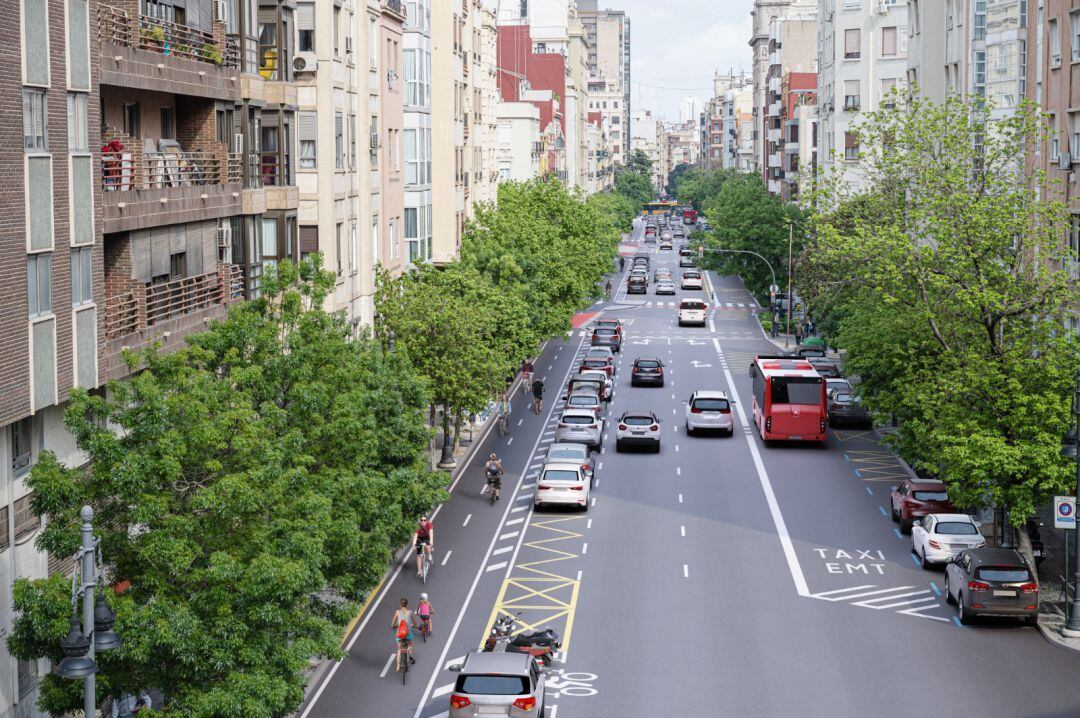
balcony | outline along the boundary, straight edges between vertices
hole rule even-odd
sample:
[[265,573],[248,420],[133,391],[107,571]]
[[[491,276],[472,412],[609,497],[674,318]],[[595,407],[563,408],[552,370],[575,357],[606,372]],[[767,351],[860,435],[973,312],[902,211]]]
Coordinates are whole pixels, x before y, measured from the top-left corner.
[[781,139],[782,133],[780,129],[768,129],[767,132],[767,138],[769,142],[779,142]]
[[781,168],[781,155],[779,152],[775,152],[768,155],[768,168]]
[[783,151],[787,154],[797,154],[799,150],[799,143],[796,141],[789,141],[784,144]]
[[781,191],[781,182],[778,180],[769,180],[767,185],[769,193],[775,195],[780,195]]
[[97,28],[101,59],[101,84],[144,89],[150,79],[154,90],[225,99],[240,99],[235,80],[239,77],[240,52],[236,38],[226,36],[223,23],[215,21],[213,34],[181,24],[130,12],[124,9],[106,5],[98,5]]
[[768,88],[770,92],[779,93],[781,90],[781,83],[782,81],[780,77],[770,77],[768,83]]

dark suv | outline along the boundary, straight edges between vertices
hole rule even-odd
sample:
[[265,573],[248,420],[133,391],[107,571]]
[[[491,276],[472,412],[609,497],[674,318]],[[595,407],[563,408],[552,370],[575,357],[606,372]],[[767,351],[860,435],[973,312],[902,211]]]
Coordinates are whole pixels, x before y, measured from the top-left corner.
[[634,293],[647,294],[648,280],[647,275],[631,275],[627,281],[627,288],[626,292],[629,294]]
[[977,548],[963,551],[947,561],[945,575],[945,590],[947,602],[958,606],[960,623],[968,626],[976,617],[989,616],[1017,617],[1033,626],[1037,623],[1039,611],[1039,586],[1030,568],[1019,553],[1013,549],[993,548]]
[[591,345],[608,347],[617,353],[621,351],[621,342],[622,338],[620,332],[614,328],[610,327],[597,327],[593,329],[591,340]]
[[640,357],[634,360],[632,371],[631,382],[631,386],[638,386],[644,384],[649,384],[661,387],[664,387],[664,375],[662,362],[659,358],[651,357]]

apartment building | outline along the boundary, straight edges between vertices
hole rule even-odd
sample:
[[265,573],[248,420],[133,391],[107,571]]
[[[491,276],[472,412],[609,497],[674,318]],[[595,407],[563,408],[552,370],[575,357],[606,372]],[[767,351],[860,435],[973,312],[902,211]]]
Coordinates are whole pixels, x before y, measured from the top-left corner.
[[588,44],[588,89],[590,110],[603,112],[603,131],[607,134],[609,160],[616,165],[624,163],[630,151],[631,68],[630,63],[630,19],[624,11],[598,9],[596,0],[578,0],[577,12],[585,28]]
[[698,164],[700,157],[701,143],[700,136],[701,132],[699,122],[694,120],[673,124],[665,125],[664,137],[666,145],[664,175],[665,183],[670,172],[681,164],[692,165]]
[[473,191],[473,208],[478,203],[493,203],[497,201],[498,184],[500,180],[500,168],[498,156],[498,108],[500,101],[497,74],[497,45],[498,37],[496,16],[493,10],[482,6],[478,14],[479,32],[479,45],[476,70],[472,95],[472,108],[475,131],[472,143]]
[[813,0],[796,0],[769,24],[767,85],[765,97],[764,118],[766,161],[763,178],[770,193],[779,196],[791,194],[783,188],[798,176],[798,156],[784,146],[798,138],[797,119],[792,113],[797,103],[797,93],[814,93],[815,87],[805,85],[806,78],[816,79],[818,44],[818,13]]
[[520,102],[500,102],[497,108],[497,160],[500,181],[510,181],[521,182],[531,180],[541,176],[541,158],[542,154],[541,129],[541,109],[538,103],[518,101]]
[[903,82],[908,70],[908,0],[819,0],[820,32],[817,93],[819,165],[824,171],[838,170],[846,182],[857,190],[863,180],[856,165],[860,153],[857,135],[850,130],[862,112],[876,110],[897,84]]
[[770,66],[769,31],[771,24],[784,13],[794,0],[755,0],[751,14],[752,32],[749,44],[752,50],[752,66],[753,96],[752,109],[754,124],[752,139],[754,146],[754,167],[756,171],[764,173],[768,163],[768,148],[766,142],[766,114],[769,70]]
[[756,125],[753,111],[754,89],[750,83],[724,91],[722,103],[723,128],[722,143],[722,167],[726,169],[735,169],[746,172],[756,171],[756,151],[754,137]]
[[432,63],[432,0],[405,0],[406,16],[403,28],[403,74],[405,84],[403,130],[403,155],[405,168],[404,187],[404,236],[406,243],[405,259],[410,265],[430,261],[434,258],[433,239],[432,180],[432,127],[431,123]]

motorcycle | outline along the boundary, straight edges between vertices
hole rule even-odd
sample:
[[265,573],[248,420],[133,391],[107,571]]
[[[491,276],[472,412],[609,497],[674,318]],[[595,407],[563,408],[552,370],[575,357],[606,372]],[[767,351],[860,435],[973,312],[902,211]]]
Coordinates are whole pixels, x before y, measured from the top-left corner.
[[516,652],[529,654],[542,666],[546,667],[552,664],[554,653],[562,646],[557,633],[552,628],[514,635],[515,621],[513,616],[502,616],[497,619],[485,643],[484,652]]
[[1039,529],[1044,525],[1040,522],[1033,518],[1027,520],[1026,528],[1030,541],[1034,558],[1037,566],[1042,564],[1046,557],[1046,553]]

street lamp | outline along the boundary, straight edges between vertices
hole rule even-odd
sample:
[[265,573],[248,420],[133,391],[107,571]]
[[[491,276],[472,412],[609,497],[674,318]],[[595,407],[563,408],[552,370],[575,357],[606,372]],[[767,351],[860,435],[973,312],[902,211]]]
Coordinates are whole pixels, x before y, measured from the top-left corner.
[[[1076,466],[1077,495],[1080,499],[1080,440],[1080,369],[1077,369],[1076,383],[1071,408],[1071,426],[1064,440],[1061,455],[1074,461]],[[1077,565],[1074,574],[1074,592],[1068,620],[1062,631],[1063,636],[1075,638],[1080,638],[1080,543],[1078,543],[1077,558]]]
[[[95,587],[103,574],[101,570],[100,541],[93,534],[93,509],[88,505],[81,508],[81,546],[75,556],[81,570],[72,574],[71,598],[73,612],[69,634],[59,642],[65,656],[54,669],[54,673],[64,678],[84,680],[84,711],[86,716],[96,715],[96,696],[95,675],[99,669],[95,659],[95,652],[113,650],[121,645],[121,638],[111,630],[116,620],[116,614],[109,607],[100,592],[95,602]],[[77,599],[82,596],[82,623],[81,627],[77,610]]]

